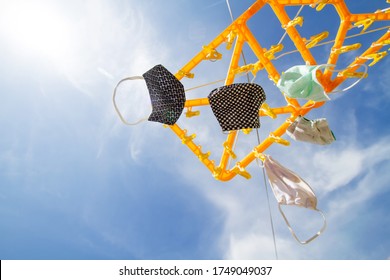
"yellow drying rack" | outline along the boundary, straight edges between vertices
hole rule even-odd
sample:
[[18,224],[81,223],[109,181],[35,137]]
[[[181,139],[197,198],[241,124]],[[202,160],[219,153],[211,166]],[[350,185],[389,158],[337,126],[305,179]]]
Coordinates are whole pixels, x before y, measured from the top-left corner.
[[[234,45],[225,85],[233,84],[236,75],[250,71],[255,75],[257,71],[266,71],[270,79],[275,83],[279,80],[280,74],[272,62],[275,57],[275,53],[279,52],[284,48],[281,44],[272,46],[269,50],[264,49],[256,39],[247,25],[247,21],[266,5],[270,6],[302,57],[307,64],[316,65],[317,63],[310,50],[330,35],[327,31],[312,36],[308,39],[302,38],[296,27],[301,26],[303,21],[303,17],[290,18],[285,10],[286,6],[295,6],[308,5],[319,12],[327,5],[333,5],[340,18],[340,25],[328,58],[327,64],[336,65],[340,54],[361,48],[361,44],[347,46],[343,45],[348,32],[352,27],[361,28],[364,33],[376,21],[390,21],[389,9],[379,10],[373,13],[352,14],[343,0],[257,0],[252,5],[213,40],[206,46],[175,74],[178,79],[195,77],[191,71],[200,63],[205,60],[216,60],[221,59],[221,55],[216,49],[225,43],[228,50]],[[169,127],[181,140],[199,159],[210,171],[217,180],[227,181],[239,175],[249,179],[250,175],[244,168],[257,158],[262,159],[262,153],[274,143],[289,145],[288,141],[281,138],[290,124],[300,115],[304,116],[311,110],[321,106],[325,103],[309,101],[302,106],[294,99],[286,98],[287,102],[286,106],[271,109],[267,104],[263,104],[259,112],[259,116],[267,116],[274,118],[281,114],[290,114],[284,122],[258,145],[232,167],[228,167],[230,158],[236,158],[233,148],[236,140],[237,131],[233,131],[227,135],[227,139],[223,143],[223,151],[218,166],[210,157],[210,152],[203,153],[201,146],[194,142],[195,134],[187,135],[187,130],[181,128],[176,124]],[[380,52],[381,48],[389,44],[390,34],[390,28],[387,32],[369,47],[332,80],[332,69],[327,69],[320,73],[320,81],[326,92],[330,92],[350,77],[362,77],[364,73],[356,72],[361,65],[370,60],[370,67],[383,58],[388,53],[384,51]],[[242,50],[245,43],[249,46],[258,59],[256,63],[240,66],[239,61]],[[208,98],[186,100],[187,117],[197,116],[199,111],[192,111],[193,107],[209,105]]]

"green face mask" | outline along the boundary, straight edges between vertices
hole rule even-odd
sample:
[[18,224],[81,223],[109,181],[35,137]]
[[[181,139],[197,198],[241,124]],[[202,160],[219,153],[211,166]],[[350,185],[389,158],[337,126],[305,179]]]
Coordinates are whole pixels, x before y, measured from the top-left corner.
[[292,98],[302,98],[315,101],[317,102],[330,100],[317,78],[317,71],[323,68],[329,67],[329,65],[316,65],[312,66],[308,65],[296,65],[283,72],[276,86],[286,95]]

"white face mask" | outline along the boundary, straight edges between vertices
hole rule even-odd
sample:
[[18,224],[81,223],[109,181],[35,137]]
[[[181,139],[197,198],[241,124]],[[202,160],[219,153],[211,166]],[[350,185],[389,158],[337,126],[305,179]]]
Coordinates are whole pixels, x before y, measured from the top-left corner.
[[307,142],[322,145],[331,144],[335,139],[333,132],[330,129],[327,120],[324,118],[314,120],[310,120],[303,117],[298,117],[288,128],[286,132],[289,136],[295,140]]
[[[278,202],[280,211],[290,231],[295,239],[302,244],[306,244],[318,237],[326,228],[326,221],[325,217],[321,211],[317,209],[317,199],[313,191],[309,185],[297,175],[295,173],[281,165],[271,157],[266,155],[264,162],[264,166],[273,192]],[[322,216],[324,220],[324,224],[320,231],[310,238],[308,240],[302,241],[297,237],[295,233],[282,210],[281,205],[286,205],[302,207],[312,210],[318,211]]]

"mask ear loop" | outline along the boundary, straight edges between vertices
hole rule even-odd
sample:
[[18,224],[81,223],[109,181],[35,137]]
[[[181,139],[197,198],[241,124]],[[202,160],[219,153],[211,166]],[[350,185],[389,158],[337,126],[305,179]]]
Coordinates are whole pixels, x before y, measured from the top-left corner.
[[141,118],[141,119],[135,122],[131,123],[125,120],[116,104],[116,99],[117,89],[120,84],[125,81],[132,80],[143,80],[145,79],[141,76],[134,76],[132,77],[128,77],[123,79],[119,81],[114,90],[113,97],[113,101],[114,107],[119,117],[124,124],[129,125],[136,125],[144,121],[148,120],[148,117]]
[[[366,78],[366,76],[368,72],[368,66],[365,64],[360,64],[360,66],[364,66],[364,72],[363,74],[359,79],[349,86],[343,89],[331,91],[330,93],[333,93],[344,92],[352,88],[358,84],[365,76]],[[350,68],[358,65],[355,64],[350,67],[340,70],[333,69],[329,69],[329,71],[334,72],[341,72],[346,70]]]
[[322,234],[325,230],[327,226],[326,218],[322,211],[318,209],[314,209],[314,210],[319,212],[321,215],[323,219],[323,225],[321,229],[314,235],[308,239],[303,241],[300,240],[295,233],[290,224],[281,207],[281,205],[279,202],[278,207],[280,212],[286,224],[292,235],[296,240],[298,242],[303,245],[310,243],[312,241]]

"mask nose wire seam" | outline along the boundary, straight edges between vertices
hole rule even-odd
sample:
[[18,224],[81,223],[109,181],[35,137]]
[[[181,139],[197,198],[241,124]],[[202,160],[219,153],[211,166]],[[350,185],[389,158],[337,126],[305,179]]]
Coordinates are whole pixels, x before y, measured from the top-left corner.
[[119,117],[122,122],[127,125],[132,125],[130,126],[136,125],[148,119],[148,117],[141,118],[141,119],[135,122],[131,123],[126,120],[125,119],[121,113],[116,103],[116,100],[117,90],[120,84],[124,82],[124,81],[133,80],[143,80],[145,79],[141,76],[133,76],[131,77],[127,77],[119,81],[114,89],[112,99],[115,110]]

